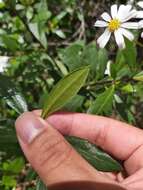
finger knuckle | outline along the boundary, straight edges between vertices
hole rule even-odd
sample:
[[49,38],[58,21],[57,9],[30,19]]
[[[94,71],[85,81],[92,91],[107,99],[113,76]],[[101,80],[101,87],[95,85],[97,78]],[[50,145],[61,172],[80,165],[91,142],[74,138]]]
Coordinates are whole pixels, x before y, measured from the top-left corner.
[[103,149],[106,143],[106,141],[108,134],[109,126],[105,125],[101,126],[101,127],[95,139],[95,143],[98,145],[100,145]]

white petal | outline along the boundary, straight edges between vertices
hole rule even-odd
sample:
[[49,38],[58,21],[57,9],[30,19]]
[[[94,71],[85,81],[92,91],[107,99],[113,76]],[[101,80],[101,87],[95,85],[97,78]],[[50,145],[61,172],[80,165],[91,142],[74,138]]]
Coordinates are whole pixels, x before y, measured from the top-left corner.
[[105,27],[109,24],[107,22],[99,20],[97,20],[94,25],[96,27]]
[[111,6],[111,15],[113,19],[116,18],[117,18],[117,14],[118,12],[117,8],[117,4],[115,4]]
[[132,6],[130,5],[120,5],[118,13],[118,19],[122,22],[124,22],[136,16],[136,11],[134,10],[131,11]]
[[106,12],[104,12],[101,16],[105,21],[110,22],[111,20],[111,19],[110,15]]
[[3,73],[5,69],[8,65],[8,62],[10,58],[11,57],[4,56],[0,56],[0,74],[2,71]]
[[141,36],[143,39],[143,33],[142,31]]
[[107,28],[104,33],[98,38],[97,43],[99,44],[100,48],[104,48],[108,42],[110,38],[111,34],[111,33]]
[[132,7],[132,5],[128,4],[126,6],[126,10],[129,11],[131,11]]
[[126,12],[125,11],[125,5],[121,5],[119,6],[118,15],[119,20],[120,19],[126,14],[128,13]]
[[143,20],[142,20],[138,23],[139,25],[139,29],[143,28]]
[[143,18],[143,11],[137,11],[136,18]]
[[136,18],[137,14],[137,11],[135,10],[133,10],[127,13],[126,11],[126,15],[125,13],[121,20],[123,22],[125,22],[133,18]]
[[131,41],[135,40],[134,39],[134,35],[129,31],[123,28],[120,28],[120,31],[123,35],[124,36]]
[[119,48],[123,49],[124,47],[125,49],[125,43],[122,33],[120,32],[120,28],[118,31],[117,29],[114,33],[116,42]]
[[121,27],[129,29],[138,29],[139,28],[139,24],[136,22],[128,22],[121,24]]
[[142,8],[143,8],[143,1],[140,1],[136,4],[139,6]]

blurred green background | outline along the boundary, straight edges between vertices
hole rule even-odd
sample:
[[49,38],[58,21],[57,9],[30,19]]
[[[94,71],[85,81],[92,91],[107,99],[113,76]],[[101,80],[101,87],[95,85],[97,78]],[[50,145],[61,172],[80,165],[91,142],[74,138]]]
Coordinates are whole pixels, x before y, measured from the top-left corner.
[[[90,75],[87,82],[78,95],[71,100],[64,108],[66,110],[80,112],[85,112],[113,117],[135,125],[142,128],[143,116],[143,99],[142,95],[143,91],[143,75],[142,70],[143,64],[142,60],[143,56],[142,51],[143,45],[138,32],[135,31],[136,39],[135,43],[127,42],[126,50],[118,51],[113,38],[105,49],[99,49],[96,44],[96,40],[103,30],[94,28],[94,23],[101,13],[110,9],[111,4],[115,2],[120,3],[124,3],[127,1],[116,1],[102,0],[98,1],[90,0],[81,0],[79,1],[73,0],[7,0],[0,2],[0,55],[5,56],[9,58],[8,68],[5,70],[4,74],[10,77],[13,82],[21,91],[25,97],[29,106],[29,110],[41,108],[44,97],[48,96],[49,92],[55,83],[69,72],[83,65],[91,65]],[[0,104],[0,190],[32,190],[36,189],[35,184],[36,175],[31,169],[25,160],[17,142],[14,128],[14,124],[17,114],[7,106],[1,95]],[[108,62],[112,63],[110,67],[110,75],[105,73]]]

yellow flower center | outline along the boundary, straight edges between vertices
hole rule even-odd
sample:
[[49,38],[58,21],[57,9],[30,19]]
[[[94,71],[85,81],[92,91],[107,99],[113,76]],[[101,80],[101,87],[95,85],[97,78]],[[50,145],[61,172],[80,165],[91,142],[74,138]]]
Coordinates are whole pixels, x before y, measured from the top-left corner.
[[119,28],[121,24],[121,22],[117,19],[113,19],[109,22],[108,27],[111,32],[113,32],[118,29],[119,29]]

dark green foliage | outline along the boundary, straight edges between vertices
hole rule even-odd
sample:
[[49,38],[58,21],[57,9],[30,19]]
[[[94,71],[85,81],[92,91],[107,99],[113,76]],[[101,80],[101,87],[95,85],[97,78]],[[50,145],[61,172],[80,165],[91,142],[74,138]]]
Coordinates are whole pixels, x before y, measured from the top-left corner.
[[[118,52],[113,39],[107,49],[99,49],[95,40],[102,32],[93,27],[95,21],[102,12],[110,9],[111,1],[107,0],[96,1],[56,0],[7,0],[3,3],[0,3],[0,22],[1,26],[0,33],[0,54],[3,56],[9,56],[10,58],[8,67],[4,73],[0,75],[0,161],[0,189],[5,190],[10,190],[18,183],[28,182],[36,179],[36,175],[31,169],[26,167],[26,171],[27,175],[19,179],[20,171],[16,172],[10,167],[11,172],[8,176],[3,166],[5,163],[9,165],[16,163],[16,167],[20,165],[18,159],[23,156],[18,144],[14,128],[14,123],[17,116],[16,112],[21,113],[27,110],[27,104],[29,110],[42,108],[45,97],[48,97],[51,91],[57,82],[64,77],[70,72],[83,66],[89,66],[90,70],[87,80],[76,96],[75,96],[61,109],[63,110],[89,113],[102,115],[116,118],[135,125],[142,128],[143,119],[143,114],[142,110],[143,104],[143,75],[142,71],[143,65],[142,42],[138,41],[138,34],[136,34],[136,38],[134,43],[126,41],[126,49]],[[111,64],[107,74],[105,74],[108,60]],[[27,187],[27,190],[35,190],[35,187]],[[112,1],[112,3],[118,2],[123,3],[127,1]],[[21,103],[26,106],[23,110],[20,105]],[[40,189],[42,184],[39,181]],[[6,99],[9,107],[5,102]],[[9,95],[5,93],[9,91]],[[12,104],[13,100],[16,104]],[[11,106],[15,111],[10,108]]]

